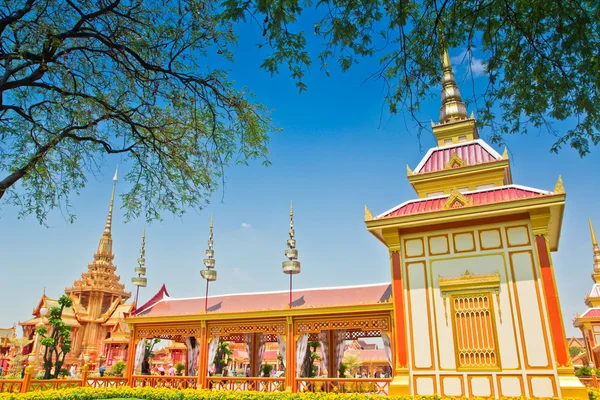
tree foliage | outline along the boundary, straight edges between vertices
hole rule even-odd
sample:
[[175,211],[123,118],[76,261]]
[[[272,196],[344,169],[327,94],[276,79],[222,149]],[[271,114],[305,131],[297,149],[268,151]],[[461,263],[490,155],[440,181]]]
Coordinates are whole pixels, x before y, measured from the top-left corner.
[[[600,112],[600,4],[592,0],[408,0],[404,1],[382,0],[178,0],[174,1],[112,0],[7,0],[0,9],[0,198],[17,206],[22,215],[34,214],[42,223],[51,209],[61,207],[71,219],[69,195],[81,191],[90,175],[98,172],[109,154],[120,154],[129,168],[125,178],[130,185],[123,198],[127,218],[159,219],[162,212],[182,213],[189,208],[201,208],[221,181],[227,164],[266,158],[268,134],[272,127],[267,109],[253,100],[250,91],[235,87],[223,66],[232,59],[238,27],[247,21],[256,25],[262,37],[258,44],[268,50],[261,67],[273,74],[285,67],[301,91],[307,88],[304,79],[315,58],[328,75],[334,62],[345,72],[365,57],[379,57],[380,65],[370,78],[382,80],[390,112],[408,112],[424,128],[418,113],[424,101],[440,88],[439,56],[443,46],[464,50],[464,58],[480,57],[489,82],[472,95],[477,102],[479,123],[492,127],[491,140],[498,143],[507,134],[528,132],[532,127],[546,130],[558,136],[552,152],[568,144],[584,156],[599,142]],[[307,34],[321,39],[321,50],[311,57]],[[567,120],[572,128],[558,133],[554,122]]]
[[213,365],[215,366],[215,374],[222,374],[224,369],[229,363],[234,360],[229,356],[233,354],[233,352],[230,348],[228,342],[219,342],[213,361]]
[[62,315],[64,308],[72,307],[72,301],[68,296],[64,295],[58,299],[59,307],[51,307],[49,311],[47,323],[52,327],[50,333],[46,326],[39,326],[36,331],[40,338],[40,343],[44,348],[43,362],[44,370],[44,379],[57,379],[63,366],[66,355],[70,352],[72,343],[71,336],[71,327],[65,324],[62,320]]
[[572,346],[574,347],[569,347],[569,351],[570,357],[574,357],[580,354],[585,352],[585,349],[580,347],[576,347]]
[[[225,0],[227,18],[235,19],[253,18],[263,30],[264,43],[275,49],[262,66],[275,74],[282,65],[288,68],[302,90],[305,86],[302,80],[311,63],[307,51],[305,25],[294,23],[308,16],[314,16],[314,34],[322,39],[323,47],[317,58],[328,74],[332,63],[337,63],[344,72],[365,57],[380,57],[380,67],[370,78],[382,80],[390,112],[408,111],[418,122],[418,112],[425,98],[440,91],[440,57],[443,46],[460,49],[471,66],[475,56],[480,58],[489,82],[472,100],[479,100],[478,121],[492,128],[492,141],[500,142],[505,134],[526,133],[532,128],[544,129],[558,137],[551,150],[556,152],[567,143],[582,156],[590,152],[590,146],[600,143],[600,3],[594,0],[408,0],[404,1],[384,0],[303,0]],[[557,132],[553,122],[568,120],[574,126],[565,132]]]
[[180,214],[187,208],[201,208],[223,178],[223,169],[232,162],[266,158],[270,116],[264,106],[253,102],[251,93],[243,88],[236,88],[225,70],[215,66],[233,58],[228,47],[236,41],[231,25],[224,19],[215,17],[220,13],[218,1],[190,0],[183,1],[103,0],[9,0],[0,5],[0,198],[17,206],[22,215],[34,214],[42,223],[52,208],[60,207],[72,219],[69,194],[82,190],[89,175],[99,173],[107,154],[120,154],[130,169],[125,178],[131,185],[123,197],[127,218],[143,215],[149,220],[158,219],[162,211]]
[[357,370],[362,364],[359,359],[359,355],[355,353],[345,353],[342,362],[345,366],[344,371],[345,376],[349,378],[355,376]]

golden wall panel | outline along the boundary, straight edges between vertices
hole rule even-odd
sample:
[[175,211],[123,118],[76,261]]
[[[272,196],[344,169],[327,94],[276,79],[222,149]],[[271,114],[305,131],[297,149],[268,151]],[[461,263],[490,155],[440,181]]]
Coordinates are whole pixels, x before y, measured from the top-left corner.
[[529,230],[527,225],[523,225],[519,226],[513,226],[505,228],[508,245],[508,247],[526,246],[531,244],[530,239]]
[[494,397],[494,387],[493,380],[491,375],[471,375],[467,377],[467,384],[468,388],[469,396],[474,397]]
[[441,389],[442,396],[465,397],[464,382],[463,375],[440,375]]
[[425,255],[423,239],[421,238],[416,238],[414,239],[409,239],[404,241],[404,250],[406,258],[423,257]]
[[524,383],[522,375],[497,375],[498,389],[499,393],[498,394],[499,397],[519,397],[526,396]]
[[492,229],[478,230],[480,244],[482,249],[483,250],[490,250],[501,249],[503,246],[500,228],[494,228]]
[[428,237],[429,249],[429,254],[438,256],[441,255],[446,255],[450,253],[448,235],[437,235]]
[[555,378],[553,375],[527,375],[527,379],[530,396],[534,398],[553,398],[558,396]]
[[436,375],[418,375],[413,377],[413,394],[420,396],[428,396],[433,395],[437,393],[436,380]]
[[453,245],[455,253],[462,253],[471,252],[476,250],[475,240],[473,230],[468,232],[461,232],[453,234]]

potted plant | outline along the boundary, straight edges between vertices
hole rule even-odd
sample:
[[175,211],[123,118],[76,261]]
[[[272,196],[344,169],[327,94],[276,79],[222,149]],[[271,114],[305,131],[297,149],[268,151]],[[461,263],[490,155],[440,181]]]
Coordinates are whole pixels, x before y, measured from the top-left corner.
[[267,363],[263,365],[262,365],[260,370],[264,378],[265,377],[270,377],[270,374],[273,369],[273,365]]
[[178,364],[175,364],[176,375],[180,376],[181,374],[182,376],[182,372],[185,368],[184,364],[180,363],[176,363]]
[[122,377],[122,374],[123,372],[126,368],[126,363],[122,361],[119,361],[112,366],[112,372],[113,372],[115,376]]

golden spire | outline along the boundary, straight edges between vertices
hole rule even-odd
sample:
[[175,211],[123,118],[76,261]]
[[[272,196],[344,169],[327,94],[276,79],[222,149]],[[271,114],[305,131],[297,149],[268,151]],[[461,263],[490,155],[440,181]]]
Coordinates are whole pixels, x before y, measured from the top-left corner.
[[116,185],[118,181],[118,166],[117,166],[113,179],[113,187],[111,197],[107,219],[104,232],[109,234],[111,233],[112,217],[114,201]]
[[468,119],[467,111],[465,105],[462,101],[461,95],[456,83],[453,73],[449,55],[446,47],[444,46],[442,57],[442,68],[443,72],[442,79],[442,106],[440,109],[440,124],[443,124],[456,121]]
[[502,155],[502,159],[508,159],[508,150],[506,146],[505,147]]
[[[106,293],[126,299],[131,298],[131,293],[126,292],[124,284],[120,283],[120,277],[115,274],[116,267],[113,263],[114,255],[112,252],[112,238],[111,233],[112,221],[112,217],[116,187],[118,179],[118,166],[113,179],[113,185],[109,209],[104,231],[99,241],[97,251],[94,255],[94,259],[92,263],[88,264],[88,271],[82,274],[82,279],[75,281],[72,287],[66,289],[67,294],[79,293],[83,290],[87,291],[92,290]],[[96,309],[91,308],[87,311],[92,313],[90,318],[100,317]],[[87,308],[91,303],[82,305]]]
[[592,240],[592,244],[594,248],[598,248],[598,244],[593,226],[591,218],[588,218],[588,219],[590,230]]
[[411,168],[410,168],[408,164],[406,166],[407,171],[407,175],[409,176],[413,174],[413,172]]
[[593,260],[594,260],[592,278],[596,284],[600,283],[600,246],[599,248],[598,243],[592,223],[591,218],[588,219],[589,224],[591,237],[592,241],[593,251]]

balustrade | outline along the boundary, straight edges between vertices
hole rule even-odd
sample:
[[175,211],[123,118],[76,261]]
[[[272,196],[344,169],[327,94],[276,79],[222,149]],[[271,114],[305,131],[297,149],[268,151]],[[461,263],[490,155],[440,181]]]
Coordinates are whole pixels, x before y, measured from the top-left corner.
[[296,392],[313,392],[336,393],[359,393],[379,395],[389,395],[389,387],[391,378],[306,378],[296,378]]

